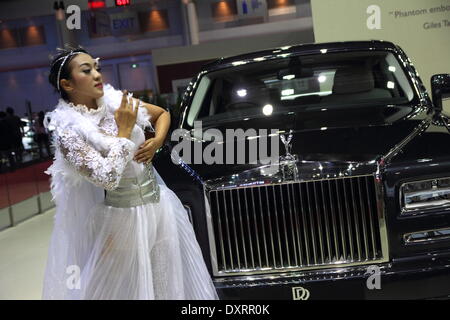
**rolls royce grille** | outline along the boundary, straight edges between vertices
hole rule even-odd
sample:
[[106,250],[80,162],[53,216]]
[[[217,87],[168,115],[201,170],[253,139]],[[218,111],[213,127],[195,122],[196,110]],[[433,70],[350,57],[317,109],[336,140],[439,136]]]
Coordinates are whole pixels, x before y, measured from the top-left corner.
[[359,176],[304,182],[298,182],[217,190],[210,191],[211,219],[214,238],[213,250],[216,258],[216,275],[310,269],[345,264],[361,264],[381,260],[383,255],[374,176]]

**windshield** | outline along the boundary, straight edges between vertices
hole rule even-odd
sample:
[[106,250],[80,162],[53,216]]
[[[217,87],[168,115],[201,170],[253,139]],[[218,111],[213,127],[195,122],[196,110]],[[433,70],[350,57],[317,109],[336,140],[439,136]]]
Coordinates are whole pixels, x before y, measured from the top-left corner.
[[337,108],[350,105],[367,106],[408,103],[415,97],[408,79],[395,56],[391,52],[380,51],[370,52],[364,51],[301,56],[250,63],[209,73],[202,77],[195,94],[187,118],[188,124],[192,126],[195,119],[207,122],[228,121],[245,117],[259,117],[287,111],[305,112],[319,108]]

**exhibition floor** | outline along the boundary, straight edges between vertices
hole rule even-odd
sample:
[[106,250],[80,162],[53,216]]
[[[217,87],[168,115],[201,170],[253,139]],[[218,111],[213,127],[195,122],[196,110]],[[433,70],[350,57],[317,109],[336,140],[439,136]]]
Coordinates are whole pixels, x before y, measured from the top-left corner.
[[41,299],[42,284],[47,255],[47,251],[53,225],[53,219],[55,210],[52,208],[44,213],[35,216],[21,223],[14,227],[8,228],[0,232],[0,300],[11,299],[17,300],[28,299]]

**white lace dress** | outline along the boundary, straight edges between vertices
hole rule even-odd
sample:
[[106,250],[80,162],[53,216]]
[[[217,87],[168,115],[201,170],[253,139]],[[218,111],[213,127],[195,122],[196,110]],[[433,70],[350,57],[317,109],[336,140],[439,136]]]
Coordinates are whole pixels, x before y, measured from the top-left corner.
[[[153,167],[131,160],[137,149],[145,139],[143,130],[139,125],[135,126],[130,139],[117,138],[117,128],[111,107],[101,98],[98,110],[88,111],[87,107],[68,105],[60,100],[58,111],[51,114],[52,122],[56,127],[54,141],[56,149],[55,161],[48,173],[52,175],[52,192],[56,202],[55,224],[50,245],[43,294],[43,299],[217,299],[218,297],[184,207],[177,197],[162,181]],[[115,94],[112,88],[107,88],[104,95]],[[120,102],[118,94],[111,101]],[[85,121],[82,127],[75,126],[81,121]]]

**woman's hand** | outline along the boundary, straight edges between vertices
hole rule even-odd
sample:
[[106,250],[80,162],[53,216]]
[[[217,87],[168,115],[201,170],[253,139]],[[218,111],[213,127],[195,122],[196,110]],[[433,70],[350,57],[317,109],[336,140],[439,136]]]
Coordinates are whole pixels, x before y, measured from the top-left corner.
[[155,152],[161,147],[163,143],[160,139],[155,138],[151,138],[142,143],[141,145],[136,153],[134,157],[134,160],[140,163],[141,162],[147,163],[151,161],[154,156]]
[[138,100],[135,106],[133,106],[133,99],[128,99],[127,94],[127,90],[123,91],[123,95],[120,107],[116,110],[114,115],[115,119],[118,129],[118,137],[130,138],[133,128],[136,122],[138,111]]

